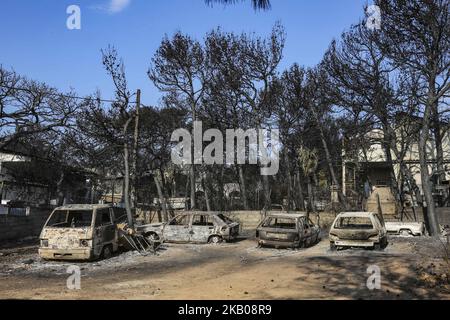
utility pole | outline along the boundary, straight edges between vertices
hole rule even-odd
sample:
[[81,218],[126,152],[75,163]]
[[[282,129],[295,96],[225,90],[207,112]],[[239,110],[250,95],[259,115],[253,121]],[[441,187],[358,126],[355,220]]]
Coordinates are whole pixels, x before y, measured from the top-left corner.
[[137,206],[137,169],[138,151],[139,129],[139,119],[140,113],[141,95],[141,91],[142,90],[138,89],[136,95],[136,103],[135,120],[134,135],[133,158],[133,168],[132,173],[133,177],[132,182],[132,186],[131,199],[132,205],[135,209]]

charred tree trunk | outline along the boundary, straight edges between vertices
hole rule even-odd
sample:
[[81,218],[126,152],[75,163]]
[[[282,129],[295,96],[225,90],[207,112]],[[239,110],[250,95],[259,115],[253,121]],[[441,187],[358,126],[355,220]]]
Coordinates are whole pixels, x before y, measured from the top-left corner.
[[310,176],[308,176],[307,188],[308,196],[308,203],[307,210],[308,214],[313,211],[315,211],[314,206],[314,202],[312,186],[312,177]]
[[158,195],[159,201],[160,202],[163,214],[163,221],[166,222],[168,221],[168,214],[167,210],[166,199],[162,190],[161,184],[157,176],[157,174],[153,174],[154,181],[156,186]]
[[238,172],[239,176],[241,196],[243,203],[244,208],[245,210],[249,210],[248,202],[246,185],[245,178],[242,165],[239,165],[238,168]]
[[[437,170],[438,184],[445,180],[444,156],[444,153],[442,144],[442,140],[441,125],[439,117],[438,103],[437,102],[433,104],[433,129],[436,151],[436,158]],[[445,199],[448,195],[446,190],[444,190],[443,198]]]
[[62,187],[63,181],[64,183],[65,175],[64,170],[61,170],[60,176],[57,182],[56,188],[57,198],[57,206],[62,206],[64,202],[65,195]]
[[292,183],[291,168],[287,150],[285,147],[284,153],[286,172],[287,192],[287,200],[288,204],[287,205],[287,209],[288,211],[292,210],[291,202],[292,200]]
[[319,129],[321,140],[325,153],[327,163],[332,181],[332,182],[338,193],[339,202],[345,207],[343,208],[347,208],[347,203],[346,198],[343,193],[335,172],[331,155],[322,126],[318,123],[317,124]]
[[204,192],[205,198],[206,207],[208,212],[211,212],[211,207],[209,193],[207,183],[207,178],[203,177],[202,179],[202,183]]
[[185,210],[186,212],[189,208],[188,209],[188,204],[187,200],[188,192],[190,184],[190,174],[188,175],[186,175],[185,193],[185,198],[186,196],[185,203]]
[[428,223],[430,236],[438,237],[440,231],[435,211],[435,206],[432,191],[432,185],[429,174],[427,156],[427,142],[429,137],[430,123],[430,119],[431,119],[434,95],[434,88],[435,82],[430,80],[430,82],[427,105],[426,104],[422,125],[422,131],[419,138],[419,153],[422,187],[426,203],[426,210],[424,207]]
[[195,197],[196,193],[195,172],[195,167],[193,163],[190,168],[190,196],[191,210],[194,210],[196,207],[196,201]]
[[271,191],[269,181],[269,176],[265,175],[263,177],[264,201],[264,206],[266,210],[269,210],[271,206]]
[[131,173],[132,177],[131,200],[131,205],[136,208],[137,204],[137,167],[138,163],[139,133],[139,123],[140,107],[140,103],[141,91],[137,90],[136,108],[135,123],[134,131],[133,150],[133,154],[132,158],[133,160]]
[[224,166],[222,166],[220,167],[221,173],[220,171],[219,186],[219,197],[218,195],[219,201],[218,208],[222,211],[226,210],[225,206],[224,205],[225,201],[224,186]]
[[125,207],[127,215],[129,228],[134,229],[134,223],[133,216],[130,203],[130,177],[129,154],[129,146],[127,136],[128,132],[128,128],[133,118],[131,116],[125,123],[123,132],[124,136],[124,143],[123,147],[124,157],[124,172],[125,170],[124,179],[124,191]]
[[305,210],[304,200],[302,183],[301,178],[301,173],[299,168],[297,171],[297,174],[296,176],[298,188],[297,186],[298,192],[298,197],[299,205],[299,209],[303,211]]

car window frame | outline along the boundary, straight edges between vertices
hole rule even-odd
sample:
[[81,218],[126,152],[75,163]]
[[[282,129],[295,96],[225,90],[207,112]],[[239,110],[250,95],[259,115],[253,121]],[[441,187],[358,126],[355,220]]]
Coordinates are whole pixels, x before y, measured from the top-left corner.
[[[95,209],[95,221],[94,223],[95,227],[104,227],[114,225],[114,220],[112,216],[111,210],[110,209],[112,208],[97,208],[99,209]],[[103,215],[107,213],[109,217],[109,223],[104,223],[103,219]],[[100,224],[96,224],[98,223],[99,215],[101,216]]]
[[[192,216],[192,220],[191,225],[197,227],[213,227],[214,225],[214,220],[211,215],[204,214],[198,213],[193,215]],[[209,223],[211,224],[194,225],[194,221],[197,216],[203,216],[205,220],[205,223]]]
[[[175,226],[190,227],[192,224],[192,215],[182,214],[180,214],[176,216],[171,220],[169,221],[168,226]],[[187,224],[173,224],[171,223],[181,217],[187,219]]]

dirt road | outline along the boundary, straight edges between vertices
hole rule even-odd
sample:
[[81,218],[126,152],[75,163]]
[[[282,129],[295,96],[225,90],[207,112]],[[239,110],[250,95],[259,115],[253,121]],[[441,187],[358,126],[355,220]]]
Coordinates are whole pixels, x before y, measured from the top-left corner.
[[[122,253],[108,260],[91,263],[74,263],[81,268],[81,290],[67,290],[66,280],[70,276],[66,272],[71,263],[41,261],[37,255],[37,247],[32,245],[9,249],[0,249],[0,299],[215,299],[425,299],[450,299],[449,286],[441,285],[435,281],[430,285],[428,274],[437,276],[444,266],[436,245],[426,238],[392,238],[388,247],[383,252],[356,250],[329,252],[327,239],[310,248],[297,250],[281,250],[257,247],[252,239],[243,239],[232,244],[211,245],[184,245],[164,244],[156,255],[142,256],[133,252]],[[381,273],[381,289],[372,291],[367,288],[368,266],[379,266]]]

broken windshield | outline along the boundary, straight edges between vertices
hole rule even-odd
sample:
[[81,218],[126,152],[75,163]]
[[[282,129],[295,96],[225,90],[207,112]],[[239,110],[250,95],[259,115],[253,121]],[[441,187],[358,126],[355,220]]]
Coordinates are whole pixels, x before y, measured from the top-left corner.
[[52,215],[47,224],[47,227],[62,228],[78,228],[87,227],[91,226],[93,213],[92,210],[56,210]]
[[296,229],[296,223],[295,219],[291,218],[279,218],[269,217],[271,218],[267,218],[263,224],[263,227],[272,228],[291,229]]
[[369,217],[342,217],[336,221],[335,228],[338,229],[373,229],[373,226],[371,221]]

